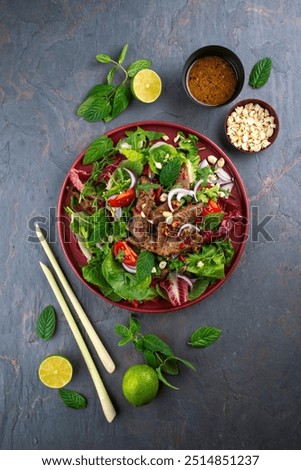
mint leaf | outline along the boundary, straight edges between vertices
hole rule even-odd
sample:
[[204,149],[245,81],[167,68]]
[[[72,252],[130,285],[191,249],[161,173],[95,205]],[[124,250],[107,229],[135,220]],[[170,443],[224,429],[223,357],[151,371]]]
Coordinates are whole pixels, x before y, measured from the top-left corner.
[[125,44],[122,50],[118,59],[118,63],[121,64],[123,63],[127,53],[128,48],[128,44]]
[[114,328],[114,331],[116,335],[121,337],[123,338],[119,341],[118,346],[122,346],[132,341],[133,337],[133,336],[130,330],[124,325],[120,324],[116,324]]
[[150,68],[150,67],[152,63],[150,60],[146,59],[143,59],[135,61],[128,67],[127,72],[129,77],[131,78],[135,76],[139,71],[143,69]]
[[159,352],[167,356],[167,357],[172,356],[173,356],[173,352],[169,346],[157,336],[150,334],[148,335],[144,335],[144,344],[145,348],[151,351],[155,352]]
[[169,383],[167,379],[163,376],[161,369],[161,365],[160,367],[156,368],[157,376],[158,374],[158,379],[164,383],[164,384],[170,388],[177,390],[179,390],[178,388]]
[[188,344],[194,347],[199,348],[204,348],[214,343],[218,339],[221,334],[221,330],[218,329],[213,327],[201,327],[196,330],[192,335]]
[[149,366],[155,369],[159,364],[158,358],[156,357],[155,353],[147,349],[143,351],[143,355],[146,362]]
[[146,250],[141,250],[141,251],[138,257],[136,267],[136,274],[138,278],[139,279],[143,279],[145,276],[150,275],[155,264],[155,259],[153,253],[150,252]]
[[133,336],[137,334],[140,330],[140,324],[138,320],[132,316],[130,316],[130,330]]
[[84,164],[89,164],[94,162],[97,160],[106,156],[114,149],[114,145],[112,139],[111,139],[106,136],[101,136],[92,142],[88,148],[84,156],[83,161]]
[[266,84],[269,78],[271,72],[272,64],[272,60],[269,58],[264,58],[256,63],[252,69],[251,72],[249,79],[249,85],[253,88],[259,88]]
[[110,56],[106,54],[99,54],[95,56],[97,57],[96,58],[99,62],[104,63],[108,63],[112,60]]
[[78,108],[77,111],[77,115],[80,116],[84,116],[85,114],[89,109],[94,102],[95,101],[95,97],[92,95],[86,99]]
[[47,341],[52,337],[55,331],[56,325],[56,315],[53,306],[49,305],[50,306],[45,307],[38,318],[37,323],[37,333],[38,337]]
[[109,71],[107,75],[107,82],[110,86],[112,84],[115,73],[117,69],[117,66],[113,66]]
[[131,92],[129,88],[123,85],[121,85],[116,89],[115,94],[113,100],[112,109],[111,113],[108,117],[107,121],[112,119],[123,112],[128,106],[130,102],[131,94]]
[[178,177],[180,172],[182,163],[181,162],[179,158],[175,158],[171,160],[162,168],[162,169],[160,173],[160,182],[164,187],[168,187],[173,185]]
[[87,406],[87,402],[86,398],[79,393],[75,391],[69,389],[65,389],[63,388],[59,390],[59,394],[61,398],[65,405],[71,408],[76,409],[82,409],[86,407]]
[[178,362],[175,358],[171,357],[164,361],[164,365],[163,363],[161,367],[162,372],[166,373],[168,375],[174,376],[179,374],[180,371],[179,370]]
[[89,92],[88,93],[87,97],[91,97],[97,95],[95,96],[102,97],[107,97],[113,94],[115,87],[109,84],[98,84],[91,88]]
[[85,111],[82,115],[86,121],[91,122],[96,122],[101,120],[110,114],[112,107],[108,99],[104,97],[95,97],[95,94],[93,97],[89,97],[87,101],[93,98],[93,102],[89,103],[89,105]]
[[183,359],[176,356],[175,355],[173,359],[177,360],[179,362],[185,365],[189,368],[195,371],[196,371],[196,370],[192,363],[188,361]]
[[193,300],[197,298],[203,294],[207,288],[209,284],[209,280],[207,279],[201,279],[197,281],[194,284],[192,291],[190,292],[188,296],[188,300]]

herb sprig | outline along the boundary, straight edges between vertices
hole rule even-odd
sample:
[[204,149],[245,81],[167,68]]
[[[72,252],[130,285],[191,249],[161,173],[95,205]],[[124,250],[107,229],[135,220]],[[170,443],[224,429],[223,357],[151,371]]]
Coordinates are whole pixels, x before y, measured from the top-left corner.
[[122,338],[117,345],[123,346],[129,343],[133,344],[135,348],[143,354],[145,361],[148,365],[156,370],[159,380],[167,386],[173,389],[179,389],[168,381],[165,375],[175,376],[180,373],[179,364],[182,364],[195,371],[195,367],[190,362],[175,355],[171,348],[162,340],[158,336],[151,334],[143,334],[140,332],[141,328],[140,322],[131,315],[130,318],[129,326],[121,324],[116,324],[114,330],[116,334]]
[[[147,59],[143,59],[137,60],[131,63],[127,69],[123,64],[127,54],[129,44],[125,44],[117,60],[114,60],[110,55],[102,53],[97,55],[96,58],[101,64],[111,64],[112,66],[109,71],[106,78],[106,83],[95,85],[88,93],[85,99],[77,109],[77,115],[83,117],[86,121],[95,122],[103,120],[109,122],[123,112],[128,106],[133,96],[129,82],[140,70],[150,68],[152,62]],[[118,70],[123,74],[123,79],[119,85],[114,83],[115,75]]]

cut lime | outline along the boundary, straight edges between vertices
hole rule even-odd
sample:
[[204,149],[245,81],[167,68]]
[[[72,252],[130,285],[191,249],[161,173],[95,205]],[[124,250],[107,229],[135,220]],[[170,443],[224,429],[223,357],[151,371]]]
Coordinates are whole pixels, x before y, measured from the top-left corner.
[[134,365],[129,368],[124,375],[122,383],[122,387],[123,393],[126,399],[133,405],[138,407],[146,404],[153,400],[156,396],[158,392],[159,384],[158,376],[154,369],[149,366],[145,364],[137,364],[139,365]]
[[52,355],[45,358],[41,363],[38,370],[38,374],[39,378],[44,385],[48,387],[56,389],[61,388],[68,384],[72,380],[73,369],[72,365],[69,360],[62,356],[58,355]]
[[162,83],[160,78],[157,73],[152,70],[148,69],[142,69],[134,76],[131,82],[131,88],[132,92],[136,99],[144,103],[151,103],[158,99],[161,93],[162,89]]

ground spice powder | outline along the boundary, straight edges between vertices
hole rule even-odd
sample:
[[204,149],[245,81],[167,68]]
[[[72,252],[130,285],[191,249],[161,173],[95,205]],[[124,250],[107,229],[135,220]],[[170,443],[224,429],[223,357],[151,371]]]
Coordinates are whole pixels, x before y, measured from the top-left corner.
[[187,85],[190,93],[195,99],[205,104],[212,105],[221,105],[228,101],[234,93],[237,85],[237,75],[232,65],[224,58],[217,56],[206,56],[197,60],[192,66],[188,74]]

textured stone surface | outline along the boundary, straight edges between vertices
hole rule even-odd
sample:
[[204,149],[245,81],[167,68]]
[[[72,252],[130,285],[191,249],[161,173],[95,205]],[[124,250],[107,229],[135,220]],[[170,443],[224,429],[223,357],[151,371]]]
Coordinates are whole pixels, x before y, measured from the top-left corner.
[[[295,449],[301,444],[300,297],[300,75],[301,7],[298,1],[264,0],[189,0],[141,1],[2,0],[0,4],[0,130],[1,260],[0,381],[0,445],[2,449]],[[37,263],[46,259],[41,247],[27,240],[32,233],[28,224],[32,216],[46,217],[52,224],[50,209],[56,207],[58,195],[67,170],[81,150],[98,135],[123,124],[146,119],[166,120],[187,125],[205,134],[227,151],[243,177],[252,207],[258,207],[259,222],[267,215],[273,216],[266,227],[274,241],[268,242],[260,235],[256,238],[256,213],[253,209],[252,234],[240,263],[230,278],[218,291],[201,303],[181,312],[164,315],[145,315],[140,317],[143,329],[165,338],[178,353],[196,365],[197,373],[183,369],[180,377],[175,379],[181,391],[163,388],[155,401],[140,409],[131,408],[121,394],[122,375],[130,365],[142,359],[131,347],[119,349],[112,325],[127,320],[127,312],[103,302],[82,285],[72,272],[57,240],[53,249],[74,289],[117,364],[117,371],[110,376],[97,364],[118,412],[113,424],[106,423],[84,362]],[[273,59],[273,69],[268,85],[254,92],[246,83],[239,98],[258,97],[274,105],[280,117],[281,131],[274,146],[258,156],[246,156],[227,148],[223,135],[223,119],[228,107],[209,110],[200,108],[186,98],[181,83],[181,70],[186,58],[198,47],[210,44],[221,44],[234,50],[242,59],[248,77],[254,62],[267,55]],[[127,111],[108,124],[89,124],[75,117],[75,109],[90,87],[105,77],[106,69],[93,58],[101,51],[116,55],[126,41],[129,45],[128,61],[143,57],[151,58],[163,81],[162,97],[153,105],[133,103]],[[74,364],[75,372],[71,387],[85,394],[89,401],[88,409],[77,412],[64,407],[55,391],[42,387],[37,378],[37,366],[50,353],[66,354]],[[191,332],[202,324],[222,328],[223,333],[217,344],[205,350],[191,350],[184,344]],[[41,309],[51,303],[57,307],[59,322],[55,337],[46,344],[36,337],[36,320]]]

